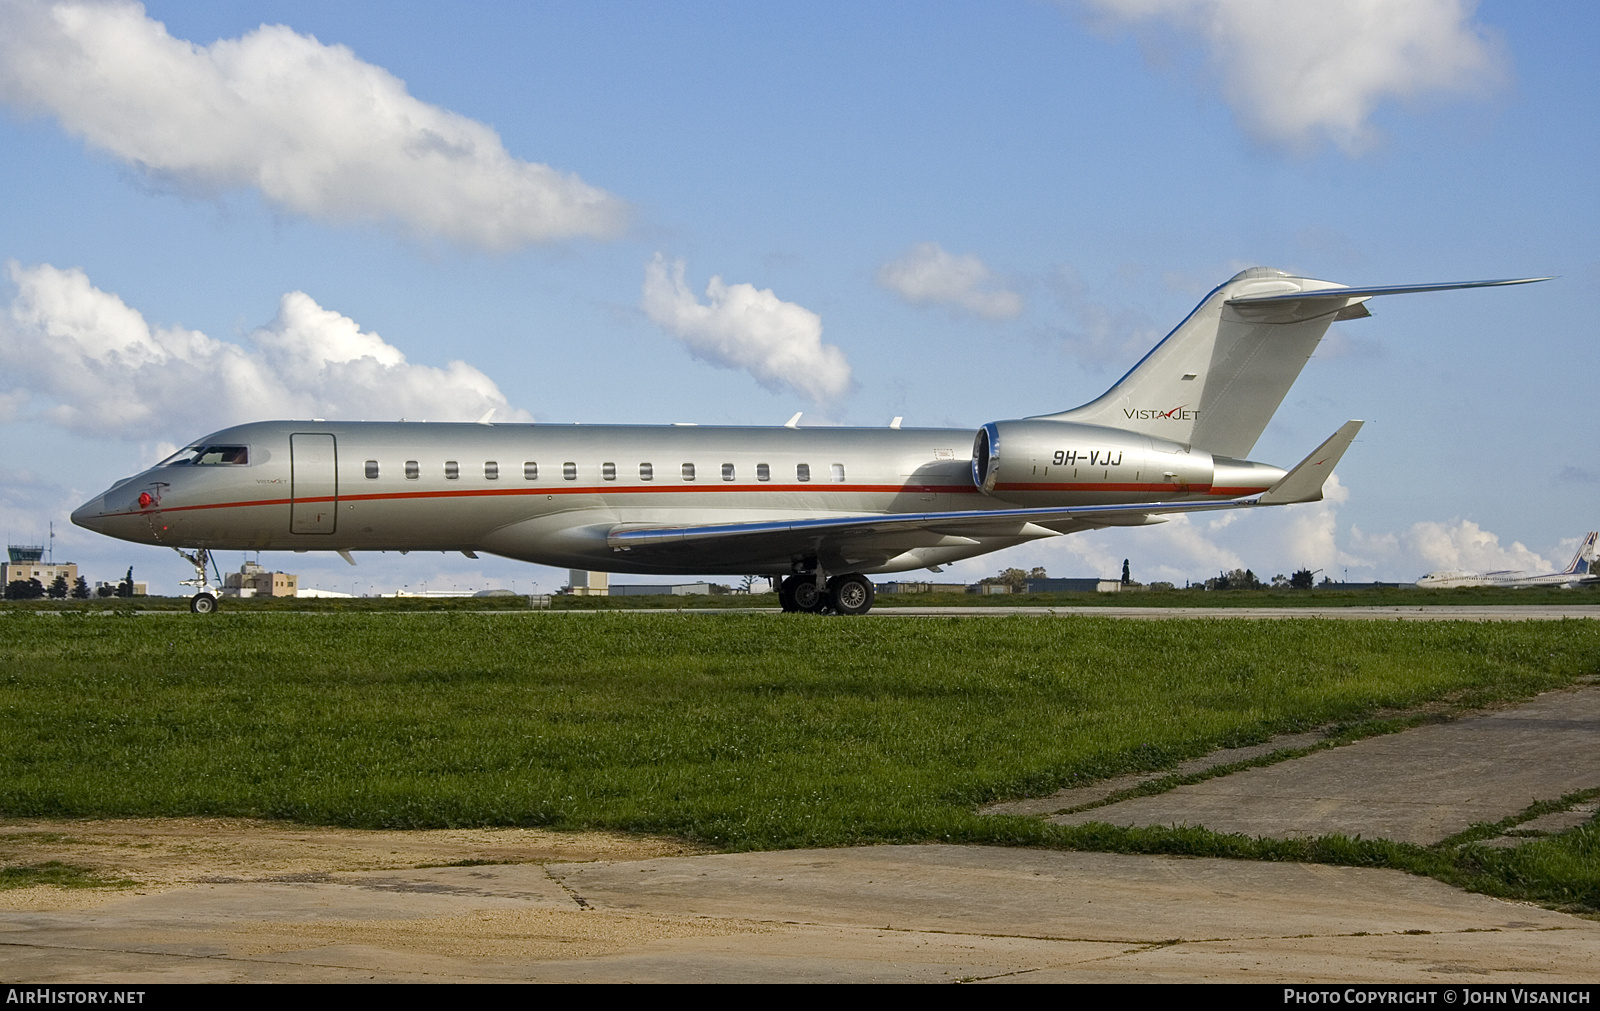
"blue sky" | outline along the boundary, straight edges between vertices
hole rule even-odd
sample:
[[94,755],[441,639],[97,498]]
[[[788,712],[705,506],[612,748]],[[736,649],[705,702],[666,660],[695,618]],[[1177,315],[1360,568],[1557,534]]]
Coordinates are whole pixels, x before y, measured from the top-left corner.
[[[0,280],[0,522],[9,541],[36,541],[54,518],[58,554],[109,580],[127,568],[173,592],[186,566],[164,551],[113,542],[69,527],[70,508],[175,445],[248,416],[480,416],[484,404],[536,421],[775,424],[802,410],[808,423],[959,425],[1066,409],[1096,396],[1221,280],[1257,263],[1358,285],[1558,274],[1541,286],[1376,299],[1371,319],[1337,325],[1251,456],[1288,466],[1349,417],[1368,421],[1323,505],[1071,536],[961,563],[957,579],[1020,563],[1064,575],[1113,574],[1127,556],[1138,578],[1199,579],[1239,564],[1266,575],[1308,565],[1354,579],[1413,579],[1432,568],[1559,565],[1597,517],[1595,304],[1599,301],[1600,9],[1588,4],[1235,0],[1112,0],[963,4],[45,4],[0,2],[0,259],[15,264]],[[561,584],[565,574],[486,558],[363,556],[359,567],[289,555],[262,558],[330,589]],[[454,153],[426,165],[414,153],[423,142]]]

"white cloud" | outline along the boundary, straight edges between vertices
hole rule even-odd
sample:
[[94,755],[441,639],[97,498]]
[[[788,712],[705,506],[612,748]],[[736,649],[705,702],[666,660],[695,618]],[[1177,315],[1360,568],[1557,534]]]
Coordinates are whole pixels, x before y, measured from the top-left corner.
[[1411,99],[1435,92],[1481,92],[1504,78],[1504,60],[1485,28],[1473,21],[1473,0],[1223,0],[1081,0],[1108,27],[1157,24],[1200,37],[1227,100],[1248,130],[1270,141],[1302,147],[1327,137],[1349,154],[1369,147],[1376,136],[1368,121],[1378,103],[1391,99]]
[[263,26],[242,36],[203,46],[172,37],[136,3],[46,3],[12,0],[0,4],[0,100],[24,112],[52,114],[68,132],[136,167],[203,192],[253,187],[279,207],[324,221],[393,224],[412,234],[502,251],[572,236],[612,237],[625,223],[626,205],[569,173],[510,156],[492,127],[411,97],[402,81],[341,45],[327,45],[283,26]]
[[646,266],[641,306],[651,320],[677,336],[695,357],[721,367],[745,370],[767,389],[789,388],[818,402],[844,394],[851,386],[851,369],[843,352],[836,346],[823,343],[821,317],[797,304],[779,300],[771,289],[759,290],[749,283],[726,285],[719,276],[711,279],[706,290],[707,304],[702,304],[684,282],[685,262],[680,259],[669,264],[659,252]]
[[171,437],[184,441],[224,425],[271,417],[474,420],[493,407],[502,420],[527,419],[525,412],[512,410],[495,384],[483,373],[459,360],[442,369],[408,363],[401,351],[298,291],[283,295],[276,318],[248,336],[252,347],[221,341],[182,327],[154,327],[114,294],[95,288],[81,269],[62,270],[47,264],[29,268],[10,262],[9,273],[18,290],[6,319],[0,320],[0,364],[10,389],[0,399],[37,409],[42,418],[78,433],[134,439]]
[[1012,318],[1022,313],[1023,301],[1019,294],[996,286],[992,272],[977,256],[970,254],[956,256],[943,249],[938,242],[930,241],[914,245],[898,258],[883,265],[876,274],[879,285],[894,291],[911,304],[937,304],[959,307],[986,318],[995,320]]
[[1461,569],[1477,571],[1522,570],[1538,573],[1552,572],[1555,568],[1552,564],[1519,542],[1513,542],[1509,549],[1500,545],[1498,536],[1468,520],[1458,519],[1448,523],[1418,522],[1402,537],[1407,547],[1433,569]]

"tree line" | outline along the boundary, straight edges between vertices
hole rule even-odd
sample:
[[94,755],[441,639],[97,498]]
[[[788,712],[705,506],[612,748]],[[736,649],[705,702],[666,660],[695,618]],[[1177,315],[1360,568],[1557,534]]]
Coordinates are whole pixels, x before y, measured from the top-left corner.
[[133,572],[131,565],[124,577],[115,587],[108,584],[101,585],[97,591],[91,591],[86,579],[81,574],[70,586],[64,574],[59,574],[47,588],[38,578],[9,581],[4,588],[4,599],[13,600],[42,599],[47,597],[53,599],[88,599],[93,596],[127,598],[134,596]]

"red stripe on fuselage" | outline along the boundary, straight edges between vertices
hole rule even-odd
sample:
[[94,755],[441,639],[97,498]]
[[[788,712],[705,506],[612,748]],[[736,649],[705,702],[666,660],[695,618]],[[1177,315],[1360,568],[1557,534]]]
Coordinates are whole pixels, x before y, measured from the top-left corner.
[[1057,483],[1049,482],[996,482],[995,491],[1059,491],[1082,492],[1115,491],[1120,492],[1186,493],[1214,493],[1209,485],[1197,484],[1182,486],[1169,483],[1127,483],[1093,482]]
[[976,493],[977,489],[970,486],[886,485],[837,485],[829,483],[784,485],[762,484],[752,485],[712,484],[701,485],[619,486],[611,485],[576,487],[552,486],[478,489],[456,489],[385,493],[373,493],[199,504],[155,508],[103,515],[109,517],[159,514],[168,512],[339,502],[411,500],[420,499],[553,495],[608,495],[671,493],[772,493],[791,492],[951,494]]

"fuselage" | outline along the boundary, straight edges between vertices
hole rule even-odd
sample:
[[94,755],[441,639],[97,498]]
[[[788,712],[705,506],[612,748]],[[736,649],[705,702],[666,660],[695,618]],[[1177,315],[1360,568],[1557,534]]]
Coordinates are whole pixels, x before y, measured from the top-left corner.
[[[1037,439],[1033,422],[999,422],[994,471],[975,480],[971,429],[752,428],[691,426],[492,425],[444,423],[346,423],[273,421],[236,426],[195,441],[187,453],[121,482],[73,512],[75,524],[133,542],[213,550],[482,551],[552,566],[641,573],[787,573],[792,560],[704,551],[691,558],[640,559],[606,546],[606,532],[621,526],[751,522],[774,519],[950,512],[1010,506],[1060,506],[1179,501],[1258,493],[1284,475],[1279,468],[1228,459],[1140,434],[1097,426],[1049,421]],[[995,537],[923,535],[887,551],[860,571],[901,571],[977,555],[1045,533]]]
[[1446,570],[1428,574],[1416,581],[1417,586],[1431,589],[1476,587],[1526,588],[1548,586],[1574,588],[1600,578],[1581,573],[1566,573],[1532,574],[1515,570],[1491,572],[1481,572],[1457,570]]

